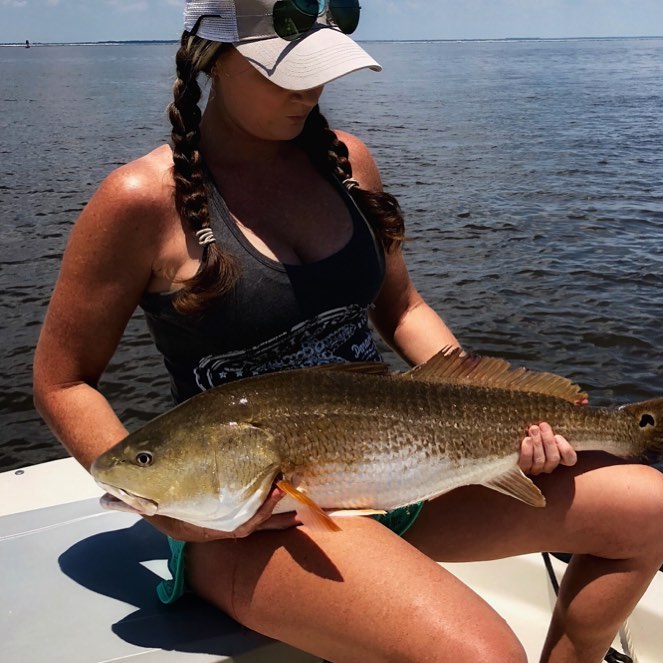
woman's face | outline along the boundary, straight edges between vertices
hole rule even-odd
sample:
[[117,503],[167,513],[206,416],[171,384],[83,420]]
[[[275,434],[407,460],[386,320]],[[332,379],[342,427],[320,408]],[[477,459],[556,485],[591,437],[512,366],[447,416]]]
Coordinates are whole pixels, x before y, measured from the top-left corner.
[[255,138],[280,141],[291,140],[300,134],[309,113],[317,104],[325,86],[303,91],[292,91],[281,88],[272,83],[255,69],[236,49],[231,48],[221,55],[212,69],[212,90],[208,102],[219,119]]

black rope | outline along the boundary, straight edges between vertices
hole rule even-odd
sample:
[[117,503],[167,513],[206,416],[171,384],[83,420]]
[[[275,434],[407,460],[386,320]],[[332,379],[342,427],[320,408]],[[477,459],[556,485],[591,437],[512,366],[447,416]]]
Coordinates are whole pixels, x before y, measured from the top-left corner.
[[[544,552],[542,555],[547,572],[556,596],[559,594],[559,585],[552,564],[550,553]],[[634,663],[631,657],[625,654],[623,654],[611,647],[608,651],[604,658],[605,663]]]
[[549,553],[545,552],[542,554],[545,565],[553,588],[556,596],[559,594],[559,584],[557,580],[556,575],[553,568],[551,558]]
[[611,648],[606,655],[604,660],[608,663],[633,663],[632,658],[625,654],[620,653]]

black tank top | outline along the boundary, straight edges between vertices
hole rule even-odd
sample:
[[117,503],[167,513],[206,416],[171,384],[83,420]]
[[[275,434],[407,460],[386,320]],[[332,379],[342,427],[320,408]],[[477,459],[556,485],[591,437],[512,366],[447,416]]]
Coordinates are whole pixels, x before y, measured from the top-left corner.
[[171,389],[175,402],[181,402],[199,392],[232,380],[280,370],[347,361],[381,361],[368,324],[368,308],[381,289],[385,271],[383,251],[367,222],[342,184],[334,179],[335,186],[346,201],[352,217],[353,233],[347,245],[336,253],[320,261],[301,265],[289,265],[272,260],[253,247],[234,222],[220,194],[213,184],[208,184],[211,225],[220,248],[236,257],[240,270],[239,279],[231,291],[215,301],[202,315],[185,315],[178,313],[172,304],[173,293],[146,293],[140,303],[157,348],[162,354],[171,379]]

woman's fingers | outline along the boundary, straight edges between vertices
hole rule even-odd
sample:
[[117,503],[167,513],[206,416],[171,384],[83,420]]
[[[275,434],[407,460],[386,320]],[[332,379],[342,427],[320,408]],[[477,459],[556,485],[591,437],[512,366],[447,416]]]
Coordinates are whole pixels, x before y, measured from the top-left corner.
[[545,473],[552,473],[560,464],[570,466],[577,462],[577,456],[571,445],[563,436],[555,434],[549,424],[544,422],[538,425],[531,426],[521,445],[521,449],[519,461],[519,466],[524,473],[534,475]]
[[270,495],[255,515],[254,518],[259,518],[257,529],[285,529],[302,524],[295,512],[282,513],[274,515],[273,512],[279,501],[284,497],[285,493],[279,487],[274,487]]
[[561,458],[560,463],[566,466],[572,466],[576,464],[577,460],[577,454],[569,442],[561,435],[555,435],[555,441]]

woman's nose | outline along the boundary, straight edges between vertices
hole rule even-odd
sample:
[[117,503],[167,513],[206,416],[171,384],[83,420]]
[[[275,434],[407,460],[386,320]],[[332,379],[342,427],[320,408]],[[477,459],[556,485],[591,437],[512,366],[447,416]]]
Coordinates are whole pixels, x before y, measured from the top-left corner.
[[300,100],[313,108],[317,104],[322,93],[324,89],[324,85],[322,85],[317,87],[305,90],[297,91],[293,94]]

